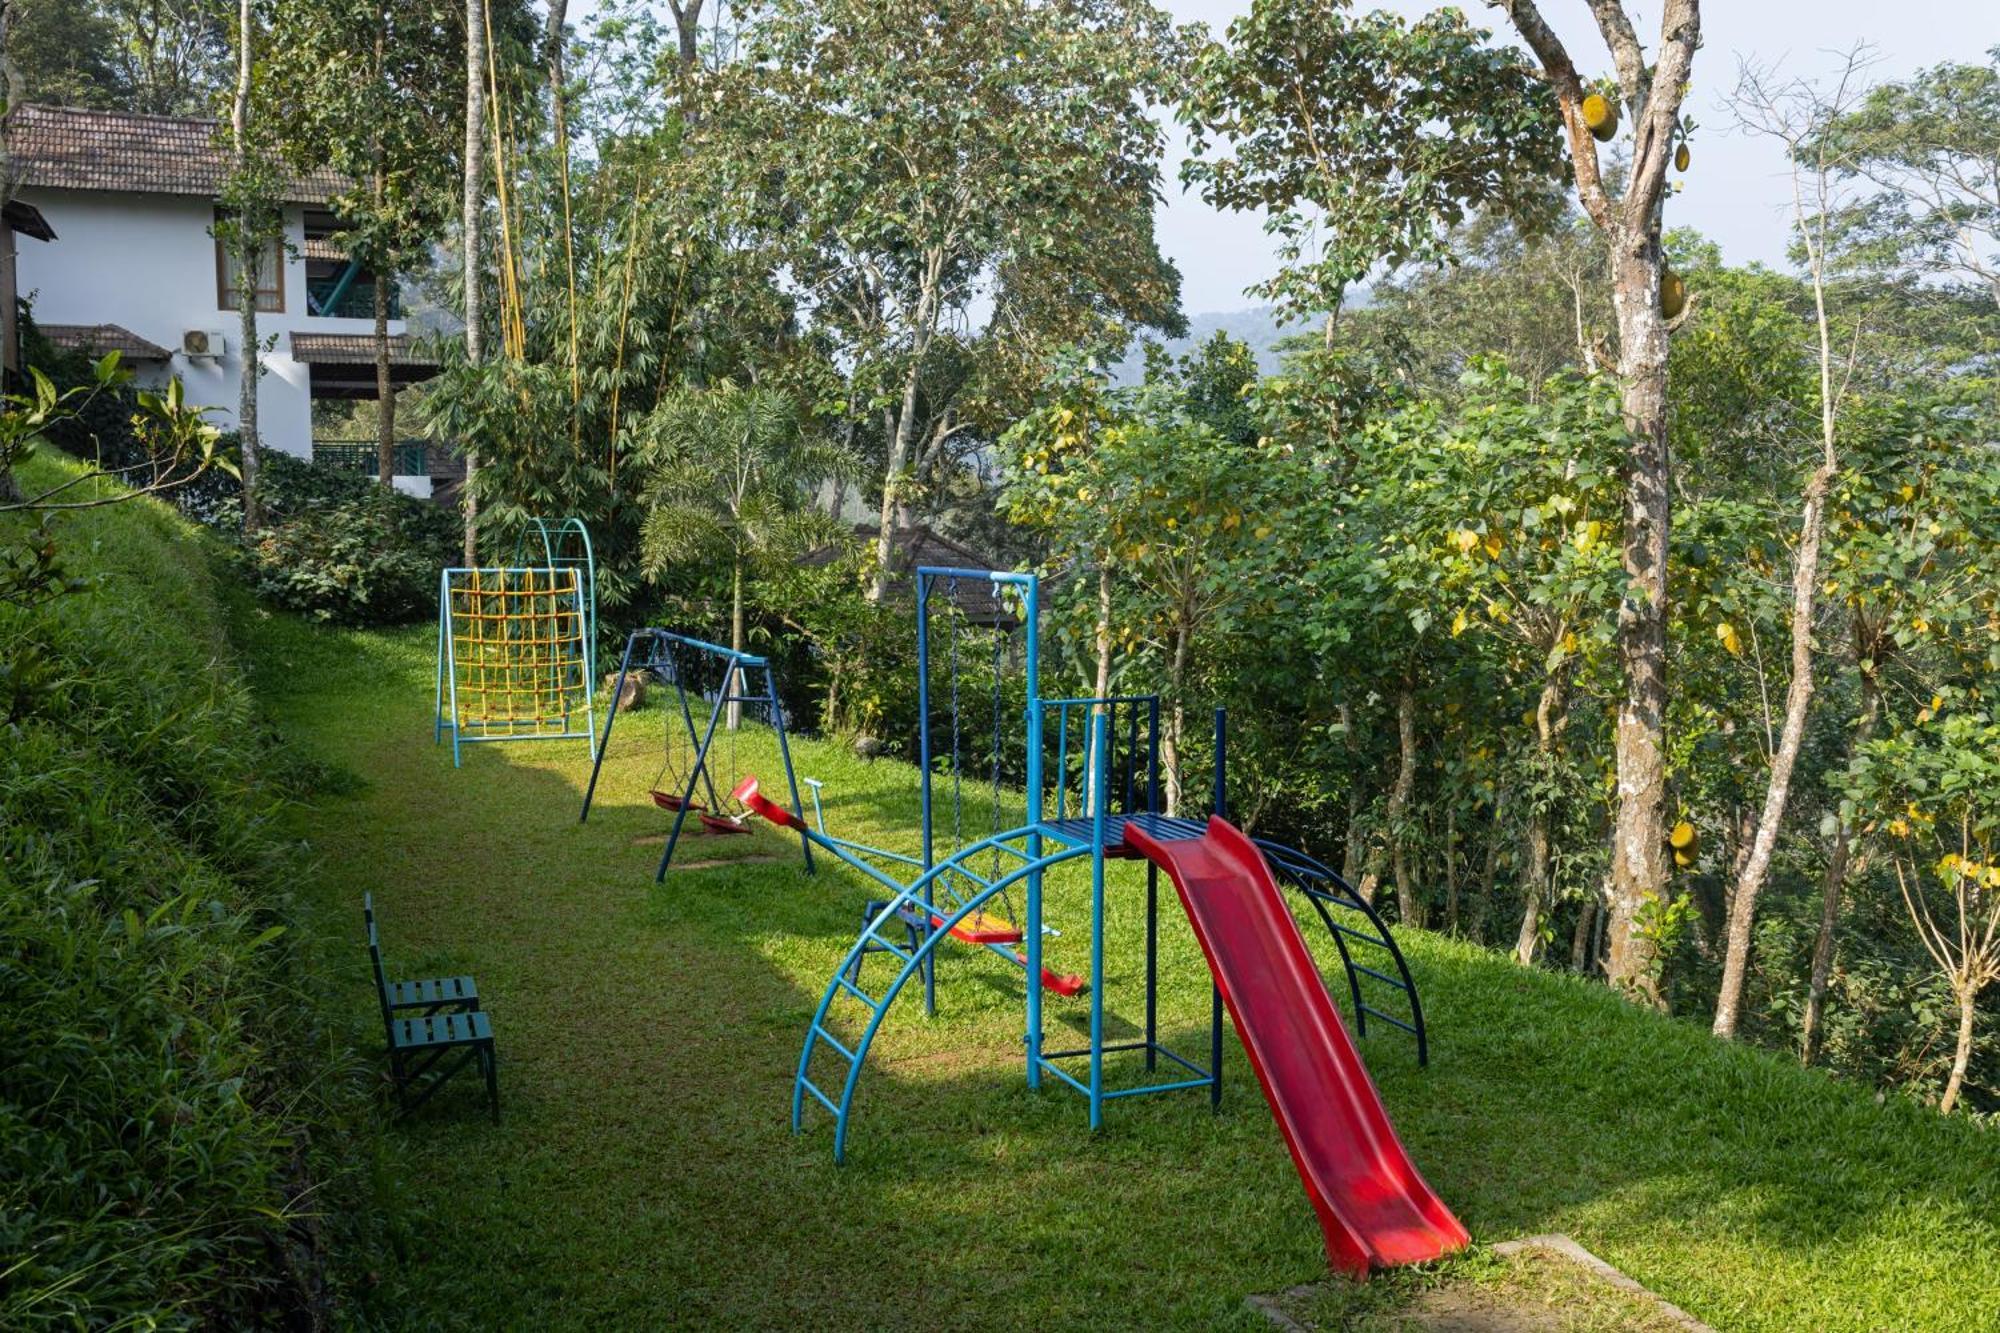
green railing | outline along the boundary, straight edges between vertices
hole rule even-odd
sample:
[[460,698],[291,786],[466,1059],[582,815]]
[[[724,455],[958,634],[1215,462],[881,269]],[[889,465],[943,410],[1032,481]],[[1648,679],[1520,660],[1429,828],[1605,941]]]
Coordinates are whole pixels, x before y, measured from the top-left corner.
[[[372,278],[358,277],[345,283],[337,277],[309,281],[308,288],[310,313],[319,317],[372,318],[374,314],[374,288]],[[388,318],[399,319],[403,314],[399,291],[392,281],[388,286]]]
[[[372,477],[377,475],[379,448],[376,441],[340,440],[336,441],[314,441],[311,458],[316,465]],[[395,447],[394,464],[396,476],[428,476],[427,445],[422,441],[400,441]]]

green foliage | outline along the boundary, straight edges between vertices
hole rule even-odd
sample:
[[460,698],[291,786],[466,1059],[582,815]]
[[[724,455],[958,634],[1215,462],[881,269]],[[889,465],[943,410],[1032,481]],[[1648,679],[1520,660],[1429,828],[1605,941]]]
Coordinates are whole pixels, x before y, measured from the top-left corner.
[[[350,1153],[354,1086],[320,1026],[288,892],[300,867],[272,823],[286,789],[231,656],[209,552],[188,525],[142,501],[64,520],[61,535],[85,587],[47,607],[0,609],[0,674],[18,680],[24,660],[40,662],[41,689],[15,692],[0,739],[0,1266],[0,1323],[10,1328],[270,1326],[305,1317],[321,1280],[308,1212],[362,1217],[341,1159]],[[40,461],[26,475],[47,487],[84,471],[72,464]],[[19,538],[22,520],[0,516],[0,537]]]
[[210,101],[229,75],[228,6],[213,0],[11,0],[7,49],[24,86],[20,100],[56,105],[107,108],[159,115],[198,116],[212,112]]
[[1182,174],[1216,208],[1265,211],[1284,266],[1278,276],[1253,289],[1296,317],[1339,310],[1346,291],[1376,267],[1442,263],[1451,256],[1450,229],[1486,206],[1539,230],[1559,216],[1565,150],[1547,128],[1555,113],[1551,93],[1516,51],[1496,47],[1456,9],[1439,10],[1412,23],[1382,10],[1349,19],[1347,0],[1258,0],[1229,27],[1227,44],[1208,44],[1197,59],[1179,115],[1190,131],[1192,152]]
[[[260,490],[266,509],[266,526],[242,538],[242,561],[252,588],[271,604],[330,624],[381,625],[405,623],[436,614],[439,570],[456,560],[458,532],[454,514],[431,503],[381,489],[367,479],[336,472],[275,451],[265,456]],[[234,503],[221,508],[215,521],[231,525],[237,517]]]
[[1870,90],[1860,105],[1823,127],[1820,136],[1802,147],[1801,155],[1826,151],[1844,175],[1875,186],[1874,194],[1834,217],[1834,238],[1847,260],[1886,273],[1910,272],[1978,283],[1991,301],[2000,302],[2000,45],[1988,50],[1986,63],[1960,62],[1940,64],[1903,81],[1887,83]]

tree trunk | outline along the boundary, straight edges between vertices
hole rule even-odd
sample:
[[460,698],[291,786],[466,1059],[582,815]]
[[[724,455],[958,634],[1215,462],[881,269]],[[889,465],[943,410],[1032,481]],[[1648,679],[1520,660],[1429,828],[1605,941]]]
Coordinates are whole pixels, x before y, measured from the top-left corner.
[[[1108,697],[1112,662],[1112,645],[1110,627],[1112,604],[1112,573],[1108,557],[1100,557],[1097,574],[1097,607],[1094,631],[1096,662],[1093,697],[1100,699]],[[1091,741],[1095,734],[1095,726],[1090,726],[1082,741],[1082,751],[1085,757],[1085,771],[1083,784],[1084,802],[1082,814],[1094,812],[1101,759],[1093,750]]]
[[877,555],[876,569],[869,591],[869,601],[879,602],[885,593],[893,572],[894,539],[904,510],[901,500],[902,474],[909,463],[920,382],[920,356],[913,360],[905,379],[898,412],[889,435],[889,447],[878,514]]
[[1712,1030],[1717,1037],[1734,1038],[1739,1022],[1757,898],[1765,881],[1787,805],[1792,774],[1802,741],[1814,684],[1811,640],[1824,503],[1832,473],[1824,467],[1816,469],[1808,486],[1801,526],[1801,544],[1794,575],[1791,672],[1779,745],[1773,757],[1765,799],[1751,847],[1731,897],[1724,966]]
[[1581,905],[1572,940],[1570,965],[1573,973],[1581,974],[1585,972],[1598,909],[1595,897],[1586,897]]
[[[388,324],[389,298],[386,273],[389,263],[378,247],[368,247],[376,252],[368,255],[373,288],[374,354],[378,410],[377,433],[378,483],[384,491],[393,489],[395,439],[394,396],[390,371]],[[387,185],[384,146],[378,132],[370,143],[370,195],[377,225],[385,219]],[[377,5],[371,77],[378,85],[384,77],[387,9]],[[362,258],[349,246],[348,264],[355,264]]]
[[1417,760],[1414,685],[1406,679],[1397,697],[1397,722],[1399,749],[1398,770],[1386,809],[1392,866],[1401,918],[1406,925],[1420,927],[1424,925],[1423,903],[1409,870],[1405,826],[1414,791]]
[[1175,628],[1169,666],[1169,698],[1164,736],[1161,745],[1164,773],[1165,813],[1170,816],[1178,815],[1183,791],[1181,752],[1185,717],[1184,688],[1189,632],[1184,622]]
[[1977,1001],[1979,988],[1972,984],[1954,985],[1960,1016],[1953,1063],[1948,1080],[1939,1104],[1939,1113],[1949,1115],[1956,1106],[1964,1083],[1973,1049]]
[[1751,854],[1738,881],[1731,905],[1726,958],[1712,1031],[1720,1037],[1733,1038],[1739,1021],[1756,900],[1766,876],[1789,797],[1789,788],[1813,690],[1812,624],[1818,588],[1818,563],[1827,493],[1837,468],[1836,443],[1837,400],[1833,382],[1831,329],[1827,312],[1822,243],[1817,244],[1802,208],[1798,220],[1810,257],[1817,322],[1822,456],[1807,486],[1793,584],[1790,678],[1781,738],[1772,762],[1765,801]]
[[[245,531],[254,531],[262,526],[263,516],[259,493],[260,449],[257,414],[260,367],[257,304],[262,233],[261,201],[242,199],[236,217],[239,264],[238,303],[241,374],[239,386],[238,422]],[[240,179],[247,175],[250,165],[248,140],[253,64],[253,0],[239,0],[238,27],[238,69],[231,116],[234,165]]]
[[[483,339],[481,240],[485,166],[486,81],[484,36],[486,0],[466,0],[466,80],[462,212],[462,236],[465,328],[464,345],[467,363],[476,366],[483,361]],[[460,442],[466,467],[461,498],[464,518],[463,559],[468,567],[477,563],[478,500],[475,488],[478,465],[476,441],[470,439]]]
[[[1540,938],[1540,916],[1550,897],[1551,836],[1549,829],[1549,811],[1544,801],[1538,799],[1530,804],[1528,816],[1523,916],[1515,947],[1516,960],[1523,966],[1532,966]],[[1559,741],[1567,719],[1567,668],[1559,667],[1544,680],[1535,712],[1537,768],[1544,777],[1556,767]]]
[[[1821,917],[1815,941],[1807,1000],[1802,1022],[1801,1063],[1809,1067],[1818,1056],[1825,1004],[1835,952],[1837,926],[1845,879],[1852,857],[1852,837],[1844,819],[1837,830],[1824,881]],[[1872,738],[1880,713],[1880,693],[1870,670],[1861,672],[1862,712],[1849,753],[1859,753]]]
[[1443,867],[1446,890],[1446,931],[1455,937],[1459,932],[1460,918],[1460,899],[1457,869],[1456,840],[1456,803],[1447,803]]
[[706,0],[669,0],[669,6],[677,28],[679,69],[684,74],[692,72],[699,63],[699,18]]
[[1469,924],[1469,935],[1477,943],[1485,943],[1487,921],[1492,905],[1496,900],[1499,864],[1506,828],[1506,789],[1500,786],[1496,790],[1482,876],[1482,891],[1474,907]]
[[1623,557],[1628,589],[1619,613],[1619,650],[1627,687],[1616,718],[1616,764],[1619,799],[1614,830],[1607,980],[1622,993],[1663,1009],[1659,948],[1648,919],[1664,906],[1668,892],[1664,726],[1667,701],[1667,567],[1671,513],[1668,443],[1666,437],[1668,337],[1657,303],[1662,258],[1654,228],[1620,225],[1613,233],[1614,302],[1620,327],[1620,373],[1623,414],[1629,437]]

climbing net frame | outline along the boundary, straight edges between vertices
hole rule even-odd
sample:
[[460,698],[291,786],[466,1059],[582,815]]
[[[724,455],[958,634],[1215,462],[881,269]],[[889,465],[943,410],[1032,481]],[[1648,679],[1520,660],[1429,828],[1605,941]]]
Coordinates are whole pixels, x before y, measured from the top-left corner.
[[579,567],[548,567],[445,568],[440,577],[434,743],[450,731],[455,768],[462,762],[461,745],[480,742],[583,739],[596,756],[593,676],[594,612],[591,592]]

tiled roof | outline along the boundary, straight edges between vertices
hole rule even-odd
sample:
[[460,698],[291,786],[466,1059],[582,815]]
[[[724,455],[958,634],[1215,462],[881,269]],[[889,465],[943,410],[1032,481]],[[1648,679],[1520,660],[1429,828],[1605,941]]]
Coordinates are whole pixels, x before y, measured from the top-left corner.
[[[890,596],[913,596],[913,580],[907,571],[918,566],[973,569],[992,569],[991,557],[922,525],[899,529],[892,535],[893,566],[898,572],[888,585]],[[979,579],[947,582],[941,589],[955,602],[971,625],[1012,628],[1019,624],[1019,604],[1014,599],[995,596],[992,585]],[[848,548],[833,545],[810,551],[799,562],[807,567],[824,567],[841,558]],[[878,525],[858,523],[854,530],[856,539],[872,545],[877,539]]]
[[[211,120],[142,115],[113,111],[22,104],[8,113],[4,123],[10,170],[20,185],[67,189],[129,191],[215,198],[221,193],[229,173],[229,153],[217,137],[217,122]],[[349,183],[331,169],[321,168],[289,180],[284,191],[287,203],[327,203]]]
[[303,241],[302,252],[305,258],[312,260],[344,260],[348,257],[345,245],[337,236],[306,236]]
[[[294,331],[289,336],[291,354],[294,360],[310,364],[333,365],[373,365],[375,361],[375,340],[372,334],[344,334],[306,333]],[[394,335],[389,338],[389,357],[391,365],[435,368],[438,359],[419,348],[415,341],[407,335]]]
[[37,328],[53,345],[66,350],[77,350],[99,355],[118,350],[127,358],[165,361],[171,358],[166,349],[139,336],[117,324],[106,323],[94,325],[38,324]]

